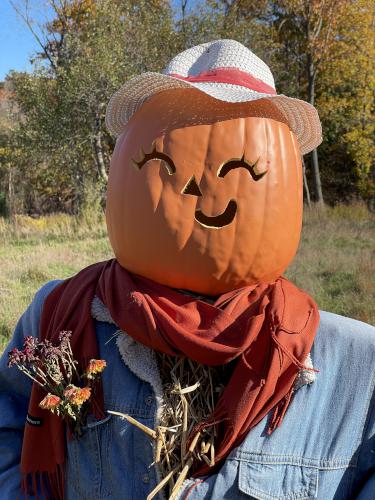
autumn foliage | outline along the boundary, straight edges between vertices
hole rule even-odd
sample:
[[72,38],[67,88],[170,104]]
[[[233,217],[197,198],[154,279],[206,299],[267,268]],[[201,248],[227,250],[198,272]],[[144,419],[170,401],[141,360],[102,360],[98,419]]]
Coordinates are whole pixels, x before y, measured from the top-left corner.
[[33,56],[34,68],[32,73],[10,73],[1,88],[0,101],[0,214],[26,213],[37,214],[58,211],[80,213],[94,199],[103,201],[109,162],[115,144],[104,125],[105,107],[111,94],[126,80],[144,71],[161,71],[168,60],[181,50],[196,44],[219,38],[233,38],[247,45],[269,65],[275,76],[277,92],[304,99],[316,105],[322,120],[324,140],[320,148],[304,158],[306,169],[305,192],[312,200],[333,203],[361,198],[371,206],[375,206],[374,139],[374,100],[375,78],[374,13],[372,0],[213,0],[170,2],[163,0],[49,0],[52,15],[40,29],[32,22],[32,12],[25,10],[26,0],[13,0],[13,4],[38,39],[40,51]]

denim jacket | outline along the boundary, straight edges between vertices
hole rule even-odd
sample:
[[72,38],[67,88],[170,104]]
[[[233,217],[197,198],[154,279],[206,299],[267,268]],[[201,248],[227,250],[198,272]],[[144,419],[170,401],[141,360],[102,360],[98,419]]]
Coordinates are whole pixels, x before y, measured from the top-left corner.
[[[361,322],[321,311],[321,321],[311,353],[314,366],[319,372],[314,380],[306,380],[295,393],[281,426],[269,436],[266,432],[270,414],[250,431],[242,444],[232,451],[218,472],[207,477],[185,480],[179,494],[179,500],[223,499],[296,500],[375,500],[375,328]],[[66,499],[96,499],[143,500],[159,481],[158,470],[150,465],[153,461],[153,448],[148,437],[129,423],[113,415],[109,415],[101,421],[89,420],[80,439],[67,440],[66,483]],[[103,304],[95,298],[92,307],[101,359],[107,360],[107,367],[103,373],[105,409],[127,413],[151,428],[157,424],[161,400],[162,388],[154,352],[117,329]],[[15,368],[7,368],[7,352],[14,347],[21,348],[24,336],[38,334],[39,320],[43,300],[58,282],[54,281],[46,284],[36,295],[32,303],[21,318],[0,362],[0,500],[21,499],[19,466],[23,432],[32,382]]]

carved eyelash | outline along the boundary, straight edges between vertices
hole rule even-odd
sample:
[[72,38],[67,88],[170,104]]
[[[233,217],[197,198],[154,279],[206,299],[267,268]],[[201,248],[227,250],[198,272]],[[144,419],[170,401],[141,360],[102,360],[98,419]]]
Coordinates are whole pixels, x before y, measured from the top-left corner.
[[171,158],[170,158],[165,154],[161,152],[158,152],[155,145],[153,145],[153,150],[149,153],[145,153],[143,149],[141,148],[139,156],[141,157],[141,161],[132,160],[133,165],[139,170],[143,167],[144,164],[151,160],[158,159],[164,161],[166,167],[169,175],[173,175],[176,171],[175,166]]
[[254,181],[258,181],[269,171],[267,170],[261,173],[257,173],[257,164],[260,158],[253,164],[248,163],[245,159],[244,153],[241,158],[234,158],[224,163],[219,167],[217,175],[219,177],[223,177],[230,171],[235,168],[246,168],[249,172]]

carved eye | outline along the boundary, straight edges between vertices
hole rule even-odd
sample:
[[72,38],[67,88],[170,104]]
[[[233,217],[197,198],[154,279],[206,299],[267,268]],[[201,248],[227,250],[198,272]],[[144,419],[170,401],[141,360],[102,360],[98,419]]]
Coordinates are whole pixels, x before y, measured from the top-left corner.
[[248,163],[245,159],[244,155],[239,159],[232,159],[222,164],[219,168],[218,173],[217,172],[218,177],[223,177],[230,171],[236,168],[240,168],[240,167],[244,168],[248,170],[253,180],[258,181],[267,173],[267,169],[263,172],[259,172],[257,166],[259,159],[253,164]]
[[148,161],[157,159],[162,161],[160,162],[165,165],[169,175],[173,175],[176,171],[175,166],[171,158],[170,158],[165,154],[156,150],[156,146],[155,145],[151,153],[144,153],[141,148],[141,152],[143,157],[139,162],[132,160],[134,165],[139,171]]

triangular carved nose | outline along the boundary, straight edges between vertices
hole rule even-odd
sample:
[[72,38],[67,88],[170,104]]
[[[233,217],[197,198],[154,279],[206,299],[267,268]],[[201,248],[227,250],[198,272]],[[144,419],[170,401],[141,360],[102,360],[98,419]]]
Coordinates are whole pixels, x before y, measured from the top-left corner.
[[202,194],[197,183],[194,175],[193,175],[186,184],[182,191],[180,192],[183,194],[187,194],[197,196],[202,196]]

